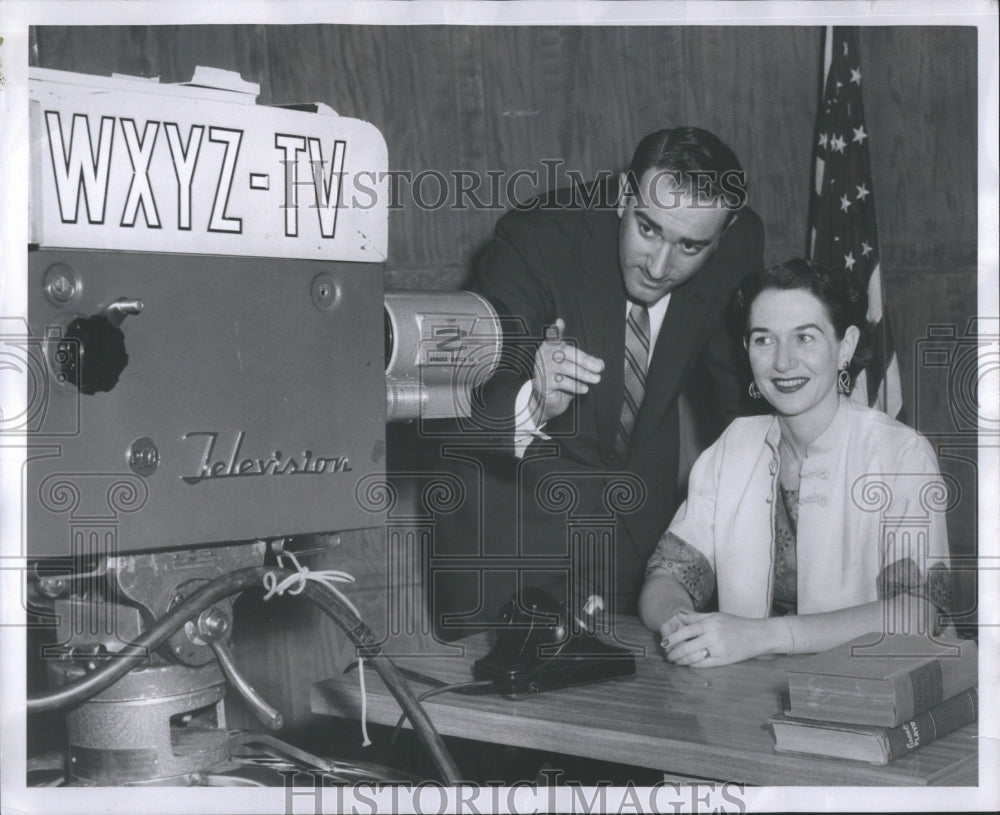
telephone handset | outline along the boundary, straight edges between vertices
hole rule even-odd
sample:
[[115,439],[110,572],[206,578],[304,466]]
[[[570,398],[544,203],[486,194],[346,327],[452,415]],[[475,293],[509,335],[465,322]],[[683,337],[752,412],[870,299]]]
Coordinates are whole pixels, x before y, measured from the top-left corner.
[[519,698],[533,693],[614,678],[628,677],[635,675],[635,660],[633,654],[626,649],[606,644],[587,631],[574,628],[564,603],[557,603],[547,592],[535,587],[527,587],[520,595],[516,594],[500,610],[497,642],[488,655],[476,661],[473,668],[474,679],[491,680],[496,690],[508,698]]

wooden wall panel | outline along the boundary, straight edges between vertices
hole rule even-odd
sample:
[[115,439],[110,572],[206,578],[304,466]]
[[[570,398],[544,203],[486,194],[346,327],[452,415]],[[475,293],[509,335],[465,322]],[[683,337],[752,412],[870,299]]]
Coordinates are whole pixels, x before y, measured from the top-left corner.
[[974,265],[977,228],[977,133],[976,76],[977,64],[976,29],[967,27],[862,29],[863,80],[880,236],[888,252],[887,261],[900,266]]
[[[725,71],[730,80],[724,91],[734,103],[726,107],[721,102],[727,97],[712,93],[713,107],[727,111],[730,121],[724,126],[732,132],[731,143],[745,165],[750,186],[750,202],[764,220],[766,231],[765,263],[771,264],[804,254],[806,229],[805,216],[808,204],[815,112],[818,104],[820,31],[812,28],[781,28],[781,37],[767,36],[766,30],[755,29],[757,36],[748,42],[741,32],[728,29],[716,38],[723,41],[716,47],[729,58]],[[706,106],[703,116],[711,117],[711,109]],[[766,43],[766,47],[753,47],[755,42]]]

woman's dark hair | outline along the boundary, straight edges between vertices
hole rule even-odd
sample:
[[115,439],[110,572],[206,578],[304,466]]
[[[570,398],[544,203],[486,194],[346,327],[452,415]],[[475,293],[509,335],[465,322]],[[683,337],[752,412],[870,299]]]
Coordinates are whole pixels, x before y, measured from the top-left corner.
[[860,336],[855,351],[847,369],[853,386],[856,375],[870,362],[872,329],[867,319],[868,298],[866,292],[855,285],[849,273],[843,269],[830,269],[802,258],[795,258],[744,278],[734,297],[735,312],[740,334],[745,340],[748,336],[750,313],[753,302],[764,290],[802,290],[811,293],[823,306],[835,330],[838,339],[842,339],[848,327],[854,325],[860,330]]

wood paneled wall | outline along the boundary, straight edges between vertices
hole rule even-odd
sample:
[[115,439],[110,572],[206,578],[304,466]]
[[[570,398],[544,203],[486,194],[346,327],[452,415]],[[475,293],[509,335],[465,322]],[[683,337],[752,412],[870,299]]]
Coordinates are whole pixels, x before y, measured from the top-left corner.
[[[516,190],[520,200],[547,187],[544,160],[559,160],[585,177],[624,168],[639,137],[657,128],[692,123],[712,130],[731,145],[749,173],[752,204],[767,227],[766,261],[773,262],[804,253],[812,142],[820,82],[821,29],[814,27],[474,27],[276,26],[46,27],[33,30],[32,61],[39,66],[101,74],[118,72],[186,82],[198,64],[233,70],[261,85],[261,104],[323,101],[342,114],[372,122],[384,133],[394,171],[451,173],[536,171],[538,184],[522,179]],[[973,27],[864,27],[861,38],[863,82],[889,313],[895,327],[905,397],[924,431],[945,433],[954,428],[948,405],[938,389],[928,399],[916,347],[931,324],[955,324],[960,335],[976,310],[977,184],[977,48]],[[420,209],[402,188],[404,208],[391,212],[387,288],[454,289],[466,283],[471,260],[488,238],[500,209]],[[975,552],[975,465],[942,463],[955,469],[966,490],[952,534],[962,552]],[[306,679],[304,641],[297,644],[296,688]],[[437,195],[429,180],[424,198]]]

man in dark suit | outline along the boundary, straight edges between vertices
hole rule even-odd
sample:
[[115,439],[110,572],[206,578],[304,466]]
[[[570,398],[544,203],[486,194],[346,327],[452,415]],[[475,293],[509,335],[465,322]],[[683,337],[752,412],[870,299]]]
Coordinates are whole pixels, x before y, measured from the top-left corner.
[[543,586],[575,616],[600,608],[633,614],[646,562],[678,504],[679,396],[696,370],[708,373],[719,418],[715,433],[745,409],[746,375],[723,320],[731,293],[746,273],[762,268],[763,230],[759,218],[747,207],[742,168],[732,151],[712,134],[694,127],[650,133],[638,146],[628,171],[620,176],[617,190],[600,194],[596,188],[561,191],[503,216],[477,267],[473,288],[494,303],[505,322],[501,368],[478,393],[473,419],[453,441],[440,447],[441,460],[464,484],[464,500],[456,511],[438,516],[430,567],[432,616],[438,635],[448,639],[491,624],[505,601],[528,586]]

